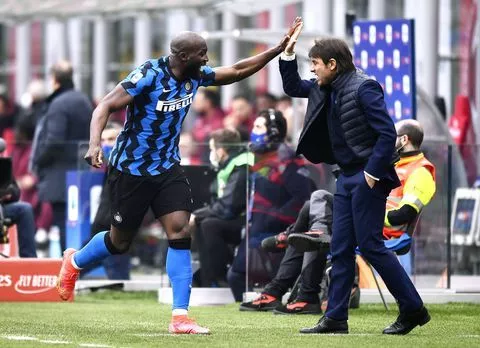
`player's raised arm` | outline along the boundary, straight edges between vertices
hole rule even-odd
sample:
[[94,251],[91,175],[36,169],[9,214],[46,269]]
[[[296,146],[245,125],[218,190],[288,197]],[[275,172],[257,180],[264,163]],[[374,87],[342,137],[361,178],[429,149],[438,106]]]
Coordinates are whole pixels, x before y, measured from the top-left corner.
[[252,75],[261,69],[270,61],[282,52],[286,47],[291,37],[295,30],[302,22],[300,17],[297,17],[289,29],[287,33],[282,39],[278,45],[254,56],[242,60],[231,66],[225,67],[219,67],[215,69],[215,78],[214,85],[225,85],[242,80]]
[[133,97],[119,84],[109,93],[103,98],[93,112],[90,127],[90,139],[88,151],[84,158],[91,165],[98,168],[102,165],[102,160],[103,156],[101,146],[101,134],[107,122],[109,115],[113,112],[126,107],[129,104],[133,102]]

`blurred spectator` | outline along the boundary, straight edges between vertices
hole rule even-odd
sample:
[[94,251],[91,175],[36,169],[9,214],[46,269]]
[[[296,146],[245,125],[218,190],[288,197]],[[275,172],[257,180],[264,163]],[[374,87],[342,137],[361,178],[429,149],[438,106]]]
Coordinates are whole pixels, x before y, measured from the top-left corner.
[[192,157],[193,161],[199,161],[203,163],[208,162],[208,153],[207,142],[211,133],[215,130],[223,127],[224,112],[220,107],[220,98],[217,92],[204,88],[198,91],[193,102],[192,107],[197,114],[197,115],[192,132],[193,139],[196,144]]
[[17,120],[17,126],[21,124],[21,126],[24,131],[28,141],[32,141],[36,125],[45,112],[47,91],[44,81],[39,79],[34,79],[28,85],[26,93],[22,94],[21,102],[22,106],[25,110],[25,113]]
[[202,161],[192,155],[195,150],[195,146],[192,134],[185,132],[180,133],[179,148],[181,161],[181,165],[198,165],[202,164]]
[[16,126],[21,126],[28,141],[32,142],[36,125],[45,112],[46,106],[47,89],[43,80],[37,79],[33,79],[29,84],[26,92],[22,95],[21,102],[22,106],[25,110],[25,111],[16,123]]
[[269,109],[276,109],[277,99],[273,94],[266,92],[268,93],[263,93],[257,96],[256,101],[256,109],[257,111]]
[[293,134],[294,130],[293,121],[294,123],[293,116],[293,107],[292,98],[288,96],[284,95],[278,99],[276,105],[276,109],[280,111],[284,116],[287,122],[287,140],[289,141],[292,139],[296,139],[295,134]]
[[72,77],[74,72],[69,61],[60,61],[51,68],[51,80],[53,92],[46,100],[46,111],[38,123],[35,132],[31,158],[31,167],[39,179],[38,187],[40,200],[51,203],[53,211],[53,224],[60,228],[61,245],[63,251],[65,248],[66,192],[66,180],[65,175],[68,170],[75,170],[78,165],[78,142],[83,141],[88,141],[90,120],[93,109],[89,98],[79,91],[75,91]]
[[[284,143],[287,131],[285,118],[280,112],[271,109],[261,111],[255,121],[251,136],[251,149],[255,154],[255,165],[251,168],[250,189],[252,193],[250,210],[249,248],[254,249],[259,247],[261,240],[286,230],[289,225],[295,222],[297,216],[304,203],[309,197],[314,188],[314,184],[310,178],[304,160],[295,156],[295,151]],[[236,256],[228,273],[228,281],[236,301],[242,301],[242,294],[245,289],[246,257],[246,240],[244,238],[239,247]]]
[[244,141],[248,141],[250,133],[253,123],[253,108],[251,104],[248,99],[244,96],[239,95],[234,97],[231,104],[231,110],[229,114],[225,117],[224,122],[224,127],[229,128],[236,129],[240,134],[242,142]]
[[14,141],[14,126],[19,118],[21,118],[24,111],[20,106],[14,103],[9,101],[6,95],[2,94],[0,97],[0,136],[5,140],[7,144],[7,148],[6,153],[10,154]]
[[35,224],[32,206],[28,203],[20,201],[20,190],[12,174],[9,181],[1,184],[3,188],[0,191],[0,204],[5,218],[10,219],[12,223],[17,225],[17,231],[20,257],[37,257],[35,243]]
[[15,137],[16,141],[11,154],[12,160],[12,166],[13,174],[21,191],[20,200],[29,203],[33,208],[35,219],[35,225],[37,229],[41,229],[48,231],[51,226],[53,217],[52,209],[49,203],[40,201],[38,194],[37,183],[38,181],[35,175],[29,171],[29,162],[32,146],[31,141],[32,131],[30,121],[25,118],[25,122],[19,122],[15,129]]
[[240,135],[237,130],[220,129],[212,133],[210,140],[210,163],[218,169],[216,184],[216,197],[210,205],[194,211],[191,216],[191,220],[196,226],[195,235],[199,251],[202,279],[201,286],[219,286],[226,285],[226,277],[227,265],[233,260],[233,254],[228,246],[237,246],[241,240],[241,231],[245,223],[246,197],[248,165],[253,165],[253,155],[246,152],[244,147],[240,145]]
[[5,129],[13,128],[13,114],[11,113],[11,109],[9,101],[6,95],[0,95],[0,137],[3,137],[3,132],[4,134]]

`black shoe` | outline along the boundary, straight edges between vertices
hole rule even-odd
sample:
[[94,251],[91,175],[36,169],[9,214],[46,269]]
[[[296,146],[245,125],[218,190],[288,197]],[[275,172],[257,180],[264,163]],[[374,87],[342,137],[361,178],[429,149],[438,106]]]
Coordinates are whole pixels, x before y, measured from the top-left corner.
[[278,307],[278,306],[282,305],[281,301],[274,297],[270,295],[266,294],[261,294],[258,298],[253,301],[240,303],[239,311],[271,311]]
[[338,321],[329,318],[324,315],[315,326],[311,328],[304,328],[300,330],[300,333],[311,334],[348,334],[348,325],[347,320]]
[[272,311],[275,314],[323,314],[320,307],[320,303],[311,303],[295,300],[294,301],[285,305],[281,305]]
[[287,241],[287,237],[288,237],[286,232],[282,232],[274,236],[263,239],[261,243],[262,249],[269,252],[278,252],[285,251],[288,246]]
[[317,251],[317,250],[330,247],[331,236],[324,232],[320,231],[312,231],[304,233],[293,233],[288,236],[288,244],[291,245],[299,252]]
[[400,314],[396,321],[389,326],[383,330],[383,334],[398,335],[406,335],[417,326],[422,326],[429,322],[431,318],[426,308],[422,307],[421,309],[415,312],[403,314]]

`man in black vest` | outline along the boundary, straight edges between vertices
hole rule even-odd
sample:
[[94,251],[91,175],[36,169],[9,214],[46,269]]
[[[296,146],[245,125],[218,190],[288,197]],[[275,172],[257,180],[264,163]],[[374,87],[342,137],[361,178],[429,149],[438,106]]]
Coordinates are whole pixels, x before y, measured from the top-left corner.
[[348,333],[348,301],[354,278],[355,256],[355,247],[358,246],[362,254],[379,273],[390,291],[399,303],[400,314],[396,321],[384,330],[383,334],[406,334],[418,325],[425,325],[431,318],[412,282],[394,255],[387,251],[382,240],[382,231],[387,197],[391,189],[400,185],[394,166],[396,133],[393,122],[387,112],[380,84],[355,68],[350,50],[344,41],[332,38],[317,40],[310,50],[311,70],[317,77],[310,80],[301,80],[297,71],[297,64],[293,50],[301,27],[293,36],[280,59],[280,69],[284,90],[288,96],[308,98],[308,103],[303,130],[300,137],[296,154],[304,154],[306,158],[315,163],[322,162],[339,165],[342,171],[336,183],[336,192],[334,196],[333,233],[331,242],[332,268],[327,311],[314,327],[302,329],[300,333]]

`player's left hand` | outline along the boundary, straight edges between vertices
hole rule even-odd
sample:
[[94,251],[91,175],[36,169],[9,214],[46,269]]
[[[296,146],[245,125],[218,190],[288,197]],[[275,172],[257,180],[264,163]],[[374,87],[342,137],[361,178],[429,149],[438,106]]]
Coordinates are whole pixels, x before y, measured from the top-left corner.
[[303,21],[301,17],[296,17],[294,21],[290,27],[286,35],[284,36],[279,44],[279,48],[280,47],[282,51],[284,51],[290,41],[290,40],[296,31],[300,26],[303,26]]
[[84,158],[87,162],[90,165],[94,167],[99,168],[102,166],[103,162],[103,151],[100,145],[93,146],[91,145],[88,150]]

